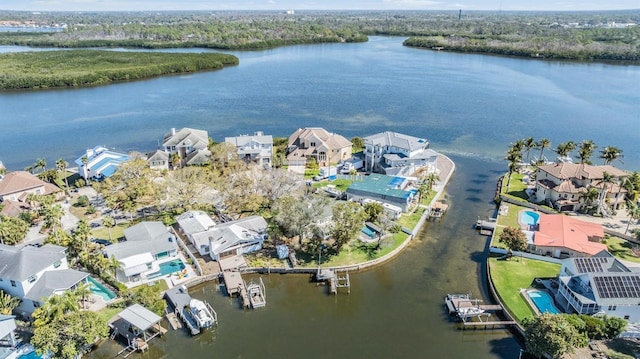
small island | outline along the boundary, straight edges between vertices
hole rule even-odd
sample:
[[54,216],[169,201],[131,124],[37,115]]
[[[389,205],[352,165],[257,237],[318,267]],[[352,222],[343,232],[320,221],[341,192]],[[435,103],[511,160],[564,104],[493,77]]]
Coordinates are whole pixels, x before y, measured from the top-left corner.
[[238,58],[232,55],[217,53],[171,53],[149,52],[132,52],[97,50],[72,50],[70,51],[53,51],[10,53],[0,55],[0,89],[5,90],[33,89],[94,86],[107,84],[119,81],[136,80],[171,74],[190,73],[200,71],[220,69],[226,66],[239,64]]

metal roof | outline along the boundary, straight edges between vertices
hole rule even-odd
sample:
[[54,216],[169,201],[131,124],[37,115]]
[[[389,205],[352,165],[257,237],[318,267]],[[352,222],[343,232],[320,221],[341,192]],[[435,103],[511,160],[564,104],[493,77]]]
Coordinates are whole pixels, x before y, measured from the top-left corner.
[[141,330],[146,330],[158,323],[162,320],[162,318],[148,309],[144,307],[139,304],[135,304],[131,306],[126,308],[117,315],[127,322]]
[[355,181],[347,188],[347,192],[354,193],[361,192],[374,194],[382,196],[405,199],[411,196],[412,192],[399,189],[397,187],[400,177],[395,177],[377,174],[371,174],[368,176],[364,176],[361,181]]

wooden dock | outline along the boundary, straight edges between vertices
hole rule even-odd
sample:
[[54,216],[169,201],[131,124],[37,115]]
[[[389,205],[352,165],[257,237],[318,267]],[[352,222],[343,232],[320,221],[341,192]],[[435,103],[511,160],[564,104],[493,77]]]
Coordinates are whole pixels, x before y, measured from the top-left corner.
[[464,328],[483,329],[490,329],[498,327],[504,327],[518,324],[514,321],[463,321],[462,324],[463,330]]
[[[504,310],[503,306],[496,304],[481,304],[481,300],[471,298],[470,294],[448,294],[445,298],[445,305],[450,315],[455,315],[460,319],[461,323],[460,328],[463,329],[467,328],[482,329],[492,329],[498,327],[503,327],[518,324],[514,321],[507,321],[495,320],[489,319],[495,314]],[[473,309],[471,311],[467,309]]]
[[478,231],[479,230],[481,235],[491,235],[495,229],[497,225],[497,220],[493,218],[485,220],[481,220],[479,216],[478,218],[475,227]]
[[182,328],[182,324],[181,323],[178,319],[175,313],[171,312],[169,312],[165,315],[169,323],[173,330],[177,330]]
[[319,267],[316,276],[316,281],[328,283],[330,287],[329,290],[331,294],[337,294],[339,288],[347,288],[347,293],[351,294],[350,293],[350,279],[348,271],[345,271],[342,275],[338,272],[333,270],[321,269]]

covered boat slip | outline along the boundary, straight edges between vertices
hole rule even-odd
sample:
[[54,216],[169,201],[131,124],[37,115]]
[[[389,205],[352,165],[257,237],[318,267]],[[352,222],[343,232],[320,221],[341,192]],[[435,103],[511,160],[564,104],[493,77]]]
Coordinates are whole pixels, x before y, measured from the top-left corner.
[[125,357],[136,351],[144,351],[148,349],[148,341],[167,332],[160,324],[161,317],[138,304],[135,304],[126,308],[110,320],[108,324],[112,329],[111,340],[118,336],[123,337],[127,342],[127,346],[118,353],[118,355],[126,351]]

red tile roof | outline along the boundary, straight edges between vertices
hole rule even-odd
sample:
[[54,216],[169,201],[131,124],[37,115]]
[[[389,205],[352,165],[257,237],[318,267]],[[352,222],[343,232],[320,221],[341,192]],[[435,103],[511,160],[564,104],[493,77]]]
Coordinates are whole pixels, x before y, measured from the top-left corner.
[[[605,237],[602,225],[583,221],[576,218],[560,214],[541,214],[539,221],[539,230],[535,232],[534,243],[537,246],[543,246],[564,247],[572,250],[590,255],[594,255],[603,250],[607,249],[606,245],[598,242]],[[597,241],[590,241],[590,239],[597,239]]]

